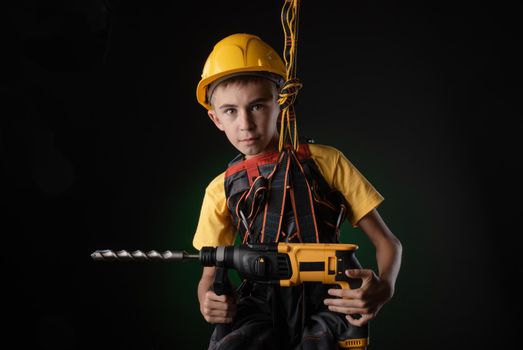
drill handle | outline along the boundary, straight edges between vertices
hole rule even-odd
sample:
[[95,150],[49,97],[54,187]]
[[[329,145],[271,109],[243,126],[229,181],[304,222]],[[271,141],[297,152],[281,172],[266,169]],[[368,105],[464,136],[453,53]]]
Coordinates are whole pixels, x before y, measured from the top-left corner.
[[[362,269],[362,266],[353,252],[348,251],[338,253],[338,258],[340,258],[340,265],[337,271],[336,283],[343,289],[359,289],[362,285],[362,279],[358,278],[350,278],[344,273],[348,269]],[[369,342],[369,322],[363,326],[360,327],[349,325],[348,329],[341,335],[338,344],[340,348],[349,348],[353,350],[366,350]],[[362,316],[358,314],[350,315],[357,319]]]
[[[369,323],[359,327],[357,326],[349,325],[348,329],[342,334],[340,336],[338,343],[340,349],[349,348],[353,350],[366,350],[369,342]],[[350,283],[346,281],[341,281],[337,284],[343,289],[353,289],[361,287],[361,280],[357,280],[357,282]],[[359,314],[350,315],[356,319],[358,319],[362,316]]]

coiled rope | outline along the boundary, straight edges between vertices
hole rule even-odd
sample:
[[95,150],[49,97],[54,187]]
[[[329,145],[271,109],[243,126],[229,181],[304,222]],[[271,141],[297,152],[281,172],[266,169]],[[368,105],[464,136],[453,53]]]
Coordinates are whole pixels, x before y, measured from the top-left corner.
[[280,91],[278,102],[282,109],[280,124],[280,129],[279,150],[281,151],[285,144],[290,144],[295,151],[299,149],[298,135],[294,105],[298,93],[302,86],[296,76],[297,60],[297,50],[299,11],[300,0],[284,0],[284,4],[281,13],[281,20],[285,38],[283,57],[286,67],[286,79]]

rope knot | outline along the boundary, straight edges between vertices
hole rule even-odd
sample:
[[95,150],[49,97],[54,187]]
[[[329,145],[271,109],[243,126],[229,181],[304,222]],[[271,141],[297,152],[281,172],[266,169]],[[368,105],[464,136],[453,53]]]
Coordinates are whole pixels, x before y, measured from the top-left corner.
[[299,91],[302,87],[302,85],[297,78],[292,78],[285,82],[280,90],[278,102],[282,110],[286,109],[295,102],[297,95]]

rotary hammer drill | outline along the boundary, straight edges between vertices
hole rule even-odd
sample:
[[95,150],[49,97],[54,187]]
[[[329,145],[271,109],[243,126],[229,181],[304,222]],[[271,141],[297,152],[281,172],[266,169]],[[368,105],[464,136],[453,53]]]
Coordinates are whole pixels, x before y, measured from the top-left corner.
[[[355,289],[361,287],[361,280],[350,278],[345,274],[345,270],[362,268],[355,255],[356,245],[352,244],[312,243],[274,243],[270,244],[251,244],[232,246],[204,247],[196,254],[190,254],[185,251],[166,251],[162,253],[153,250],[146,253],[138,250],[130,253],[124,250],[114,252],[110,250],[98,250],[90,255],[96,261],[174,261],[199,260],[203,266],[217,266],[214,288],[215,293],[219,295],[228,293],[227,278],[227,269],[235,269],[239,276],[249,281],[270,284],[278,284],[283,287],[298,285],[304,282],[318,282],[337,285],[344,289]],[[360,350],[365,350],[369,342],[369,336],[368,325],[360,327],[351,326],[338,340],[339,347]],[[218,338],[227,333],[225,324],[218,332]]]

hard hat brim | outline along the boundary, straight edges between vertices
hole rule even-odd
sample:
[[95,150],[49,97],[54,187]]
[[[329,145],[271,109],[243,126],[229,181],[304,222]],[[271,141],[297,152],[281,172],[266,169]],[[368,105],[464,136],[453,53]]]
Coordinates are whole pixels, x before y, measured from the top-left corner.
[[[281,78],[281,82],[276,81],[268,76],[264,76],[266,78],[272,80],[277,84],[281,84],[284,82],[285,78],[281,75],[281,71],[276,69],[271,69],[267,67],[254,66],[250,67],[243,67],[239,69],[229,70],[220,74],[216,74],[208,78],[203,79],[199,82],[197,86],[196,92],[197,101],[208,110],[212,110],[212,106],[208,103],[207,98],[207,93],[208,87],[212,84],[216,82],[222,82],[226,80],[235,76],[247,75],[259,76],[263,76],[258,73],[262,72],[271,73]],[[217,85],[213,88],[215,89]]]

